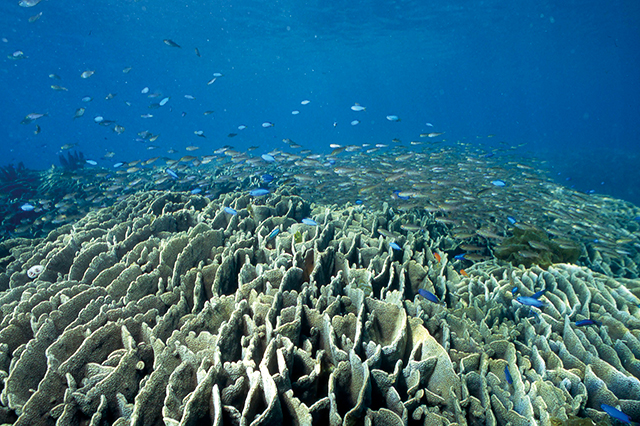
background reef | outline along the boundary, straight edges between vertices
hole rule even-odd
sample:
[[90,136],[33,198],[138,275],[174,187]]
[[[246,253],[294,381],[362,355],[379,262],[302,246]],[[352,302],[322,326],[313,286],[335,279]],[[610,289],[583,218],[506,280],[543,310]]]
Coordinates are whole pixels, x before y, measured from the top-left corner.
[[[640,418],[640,282],[567,262],[523,267],[489,257],[460,270],[466,260],[457,258],[447,227],[419,214],[394,210],[385,203],[378,211],[356,205],[330,206],[310,203],[284,187],[261,198],[234,191],[212,200],[199,195],[150,191],[137,193],[109,207],[92,211],[76,222],[59,227],[42,240],[10,239],[0,244],[0,375],[4,379],[0,396],[0,422],[23,425],[48,424],[134,425],[223,424],[403,424],[544,425],[606,419],[600,404],[616,405],[633,418]],[[546,288],[541,309],[516,302],[516,296],[530,296]],[[420,288],[434,293],[442,303],[434,303],[417,295]],[[575,322],[589,318],[602,324],[578,328]],[[44,268],[34,280],[26,271],[40,264]]]

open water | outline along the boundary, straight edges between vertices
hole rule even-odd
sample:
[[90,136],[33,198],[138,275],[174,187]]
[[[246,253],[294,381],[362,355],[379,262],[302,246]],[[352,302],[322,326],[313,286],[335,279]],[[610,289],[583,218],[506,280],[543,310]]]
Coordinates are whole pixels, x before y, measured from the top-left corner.
[[[0,4],[2,112],[0,119],[0,166],[22,162],[27,168],[42,169],[58,164],[61,147],[70,146],[102,167],[157,156],[181,158],[187,146],[199,146],[198,155],[206,155],[227,144],[240,151],[259,145],[259,153],[282,148],[285,137],[315,152],[329,153],[331,144],[408,144],[422,133],[441,132],[443,144],[464,142],[492,147],[517,146],[522,155],[540,158],[558,182],[585,192],[608,194],[639,204],[640,102],[640,4],[627,1],[510,2],[500,1],[182,1],[101,1],[81,2],[46,0],[25,8],[15,0]],[[159,136],[153,143],[138,137],[143,130]],[[34,113],[47,115],[22,126],[25,116]],[[93,120],[97,116],[116,123],[100,126]],[[78,108],[85,108],[84,116],[73,119]],[[366,107],[366,111],[352,111],[356,103]],[[95,71],[89,78],[80,78],[84,71]],[[114,132],[114,125],[122,126],[122,133]],[[161,108],[156,104],[169,97]],[[169,46],[168,39],[181,47]]]

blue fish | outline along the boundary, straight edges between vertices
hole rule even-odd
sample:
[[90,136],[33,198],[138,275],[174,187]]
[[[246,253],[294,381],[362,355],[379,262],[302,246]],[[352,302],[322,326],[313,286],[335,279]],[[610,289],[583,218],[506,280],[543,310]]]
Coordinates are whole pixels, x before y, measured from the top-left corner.
[[360,205],[364,203],[363,202],[361,199],[357,199],[355,202],[356,205]]
[[626,424],[630,424],[631,420],[629,416],[616,408],[606,404],[601,404],[601,408],[610,416]]
[[270,191],[268,189],[260,188],[256,188],[258,189],[251,190],[249,194],[252,196],[256,197],[263,196],[269,194]]
[[531,297],[535,299],[538,299],[548,290],[544,289],[533,294]]
[[411,198],[408,196],[401,196],[399,195],[401,191],[399,190],[394,190],[392,193],[398,197],[398,199],[405,200],[407,200]]
[[495,180],[491,182],[494,186],[501,187],[507,186],[506,185],[506,183],[504,181],[500,180]]
[[224,211],[229,214],[233,215],[237,215],[237,211],[234,209],[230,207],[224,207]]
[[392,249],[397,251],[401,251],[402,249],[397,243],[393,242],[392,241],[389,245]]
[[275,162],[275,158],[272,155],[268,154],[262,154],[261,157],[264,161],[272,163],[273,162]]
[[202,190],[201,188],[196,188],[192,190],[189,192],[193,195],[199,194]]
[[575,322],[575,325],[578,327],[592,325],[600,326],[603,324],[599,321],[598,321],[590,319],[583,319],[585,320],[580,320]]
[[514,295],[518,292],[518,288],[517,286],[515,287],[511,290],[512,294],[513,295]]
[[275,179],[274,176],[268,173],[266,173],[262,175],[261,178],[264,182],[269,183],[273,181]]
[[509,366],[505,366],[504,372],[505,376],[505,378],[508,384],[513,384],[513,380],[509,370],[508,367]]
[[512,225],[516,223],[517,223],[517,221],[514,217],[510,216],[508,216],[507,219]]
[[318,225],[317,222],[312,219],[308,218],[305,218],[301,220],[302,223],[308,225],[312,226],[316,226]]
[[432,302],[438,304],[440,303],[438,297],[429,291],[423,289],[419,289],[418,291],[419,295]]
[[[171,169],[170,168],[166,168],[165,171],[170,177],[174,179],[178,179],[179,177],[177,173]],[[114,166],[115,168],[115,165]]]
[[466,260],[464,256],[465,256],[465,253],[461,253],[463,254],[459,254],[455,256],[454,255],[454,259],[459,260]]
[[540,318],[538,312],[535,311],[531,309],[529,309],[529,311],[527,315],[527,317],[531,317],[537,320],[541,319]]
[[278,228],[274,228],[267,237],[267,241],[269,241],[276,237],[280,231],[280,229]]
[[21,210],[26,212],[33,211],[35,208],[35,206],[29,203],[24,203],[20,208]]
[[519,295],[516,299],[518,302],[524,305],[537,307],[538,308],[544,307],[545,303],[539,300],[532,297],[520,296]]

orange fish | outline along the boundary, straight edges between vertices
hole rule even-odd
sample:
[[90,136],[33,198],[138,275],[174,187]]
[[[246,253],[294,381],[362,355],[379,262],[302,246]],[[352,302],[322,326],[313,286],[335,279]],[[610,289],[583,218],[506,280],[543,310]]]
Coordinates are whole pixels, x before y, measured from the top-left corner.
[[463,269],[461,269],[460,272],[461,275],[467,277],[469,276],[467,272]]
[[434,256],[439,264],[440,261],[441,263],[441,256],[436,252],[434,252]]

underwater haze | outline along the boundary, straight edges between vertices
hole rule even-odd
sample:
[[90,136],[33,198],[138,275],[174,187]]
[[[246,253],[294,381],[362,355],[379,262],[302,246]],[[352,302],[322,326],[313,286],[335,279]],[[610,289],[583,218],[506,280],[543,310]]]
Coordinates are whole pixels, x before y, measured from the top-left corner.
[[[240,151],[258,145],[261,152],[282,148],[282,139],[290,139],[314,151],[329,153],[331,144],[408,144],[422,133],[442,133],[442,144],[463,142],[491,147],[517,146],[521,154],[539,158],[558,182],[583,192],[607,194],[640,204],[639,132],[640,100],[640,4],[630,1],[535,2],[465,1],[129,1],[76,2],[49,0],[11,0],[0,4],[2,63],[1,166],[23,162],[27,168],[42,169],[59,164],[58,155],[66,149],[75,150],[104,167],[176,151],[179,158],[188,146],[200,146],[199,154],[208,154],[228,144]],[[159,136],[152,142],[138,136],[143,130]],[[367,108],[354,112],[356,104]]]

